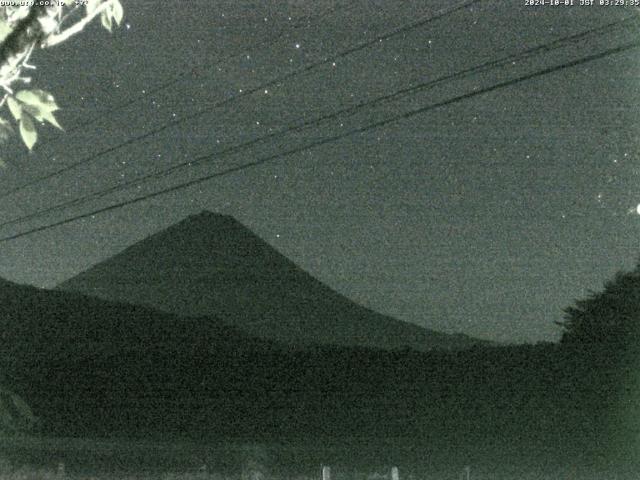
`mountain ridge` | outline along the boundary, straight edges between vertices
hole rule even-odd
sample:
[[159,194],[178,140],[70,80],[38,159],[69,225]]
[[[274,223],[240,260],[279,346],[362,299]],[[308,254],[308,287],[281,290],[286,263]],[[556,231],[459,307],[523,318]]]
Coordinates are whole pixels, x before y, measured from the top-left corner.
[[[0,367],[2,386],[21,396],[39,419],[40,434],[53,436],[145,438],[244,439],[256,440],[351,437],[382,438],[408,435],[434,442],[459,442],[458,433],[467,429],[472,421],[479,432],[493,431],[496,439],[513,433],[520,439],[523,427],[511,428],[515,421],[532,429],[534,413],[549,409],[537,395],[524,401],[521,392],[533,387],[533,391],[554,393],[554,370],[560,362],[553,346],[472,348],[464,351],[435,351],[389,350],[319,345],[300,350],[252,337],[210,317],[182,317],[136,305],[121,304],[76,293],[43,289],[0,282]],[[493,424],[506,414],[499,427]],[[504,404],[515,406],[505,413]],[[534,370],[523,365],[538,365]]]
[[489,342],[474,339],[463,334],[447,334],[431,330],[381,314],[358,304],[332,289],[305,271],[231,216],[218,214],[206,210],[182,220],[126,248],[119,253],[60,284],[57,289],[78,292],[120,302],[143,305],[171,313],[190,316],[215,316],[251,335],[293,345],[325,344],[393,349],[410,348],[421,350],[440,349],[459,349]]

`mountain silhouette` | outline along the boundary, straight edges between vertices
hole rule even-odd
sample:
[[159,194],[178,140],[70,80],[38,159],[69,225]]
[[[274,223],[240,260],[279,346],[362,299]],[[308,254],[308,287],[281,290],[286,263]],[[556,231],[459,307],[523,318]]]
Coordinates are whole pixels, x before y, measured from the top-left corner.
[[[251,337],[213,317],[183,317],[137,305],[118,303],[76,293],[19,285],[0,280],[0,432],[5,436],[33,425],[40,434],[55,437],[98,437],[168,440],[181,438],[217,443],[285,441],[342,442],[346,456],[374,444],[377,453],[396,448],[396,455],[413,452],[422,458],[425,451],[438,463],[450,465],[453,451],[460,462],[479,455],[494,455],[489,462],[503,462],[506,455],[524,465],[533,456],[546,462],[606,458],[600,449],[611,447],[632,459],[638,434],[627,406],[621,412],[613,392],[624,390],[627,369],[612,369],[608,350],[596,355],[590,347],[583,354],[554,344],[471,348],[461,351],[419,351],[320,346],[298,349]],[[620,418],[613,431],[606,419]],[[360,439],[362,447],[354,447],[353,439]]]
[[[178,430],[182,418],[194,420],[199,410],[188,405],[196,397],[216,398],[206,389],[213,385],[229,390],[246,382],[258,382],[250,375],[254,365],[247,360],[248,367],[238,366],[238,359],[252,359],[276,348],[271,342],[253,338],[212,317],[182,317],[136,305],[121,304],[70,292],[49,290],[16,284],[0,279],[0,328],[2,339],[0,346],[0,431],[6,431],[9,422],[29,420],[27,414],[17,415],[8,408],[7,396],[18,406],[14,393],[20,395],[41,419],[46,430],[72,434],[142,429],[160,430],[163,424],[171,421]],[[222,402],[212,413],[226,411]]]
[[[219,438],[273,438],[280,435],[295,437],[304,436],[364,435],[377,436],[442,431],[450,425],[440,420],[461,406],[461,387],[472,379],[484,379],[487,366],[494,369],[502,349],[492,348],[426,352],[321,346],[297,349],[251,336],[212,317],[183,317],[142,306],[109,301],[77,293],[19,285],[0,279],[0,401],[0,414],[8,424],[30,421],[28,415],[16,413],[7,400],[20,407],[12,395],[16,394],[31,408],[44,434],[63,436],[163,436],[168,435]],[[484,398],[477,382],[470,382],[471,399]],[[469,365],[480,372],[469,374]]]
[[482,342],[463,335],[451,335],[433,331],[377,313],[359,305],[333,290],[300,268],[232,217],[205,211],[192,216],[129,247],[113,257],[62,283],[58,288],[120,302],[150,306],[174,314],[190,316],[215,316],[251,335],[293,345],[324,344],[392,349],[409,348],[421,350],[440,349],[463,349]]

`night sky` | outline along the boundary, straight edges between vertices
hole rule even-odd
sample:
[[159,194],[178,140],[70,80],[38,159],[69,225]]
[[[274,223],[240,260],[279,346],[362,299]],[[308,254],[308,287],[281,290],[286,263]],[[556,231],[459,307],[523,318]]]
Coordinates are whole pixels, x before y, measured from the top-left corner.
[[[638,139],[640,120],[640,49],[634,49],[465,99],[374,129],[159,197],[0,244],[0,277],[49,288],[150,234],[203,209],[233,215],[297,264],[345,295],[380,312],[438,330],[507,342],[558,340],[563,308],[599,287],[618,270],[631,268],[640,256],[640,146]],[[30,155],[16,137],[2,147],[8,166],[0,174],[0,191],[9,192],[30,181],[205,108],[209,111],[42,182],[1,197],[0,223],[223,149],[344,108],[629,17],[638,17],[558,48],[460,78],[346,115],[176,172],[172,175],[26,222],[0,228],[3,237],[283,151],[534,72],[636,41],[640,24],[638,11],[620,7],[527,7],[524,0],[486,0],[334,60],[337,53],[464,2],[401,0],[206,0],[124,1],[125,23],[111,35],[97,24],[59,47],[35,54],[34,86],[51,91],[63,109],[57,115],[67,134],[42,126],[39,142]],[[246,96],[240,93],[324,59],[326,63]],[[241,95],[218,109],[211,105]]]

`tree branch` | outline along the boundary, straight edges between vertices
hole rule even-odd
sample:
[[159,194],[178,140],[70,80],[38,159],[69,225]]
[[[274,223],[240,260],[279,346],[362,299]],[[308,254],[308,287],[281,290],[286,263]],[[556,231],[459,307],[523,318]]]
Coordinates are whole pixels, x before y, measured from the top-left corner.
[[48,5],[42,2],[36,2],[31,8],[27,16],[21,19],[0,45],[0,82],[4,86],[8,86],[7,81],[12,78],[15,80],[16,71],[19,74],[20,63],[24,60],[34,46],[40,43],[50,32],[53,18],[56,14],[59,7]]
[[85,27],[88,24],[97,16],[107,9],[112,4],[112,0],[108,0],[103,3],[90,14],[86,16],[76,23],[62,32],[56,35],[51,35],[43,42],[42,47],[47,48],[56,45],[65,41],[72,36],[82,31]]

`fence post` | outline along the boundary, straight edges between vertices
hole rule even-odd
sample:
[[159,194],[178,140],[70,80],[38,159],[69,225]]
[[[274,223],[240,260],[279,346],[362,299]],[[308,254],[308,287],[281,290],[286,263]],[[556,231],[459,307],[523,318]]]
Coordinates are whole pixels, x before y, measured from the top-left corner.
[[399,472],[398,467],[395,466],[391,468],[391,480],[399,480]]
[[322,480],[331,480],[331,468],[328,466],[322,466]]
[[61,477],[64,476],[65,476],[65,465],[63,462],[59,462],[57,466],[57,475]]

